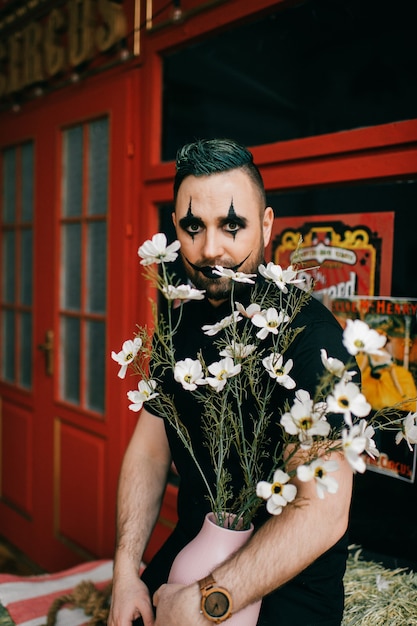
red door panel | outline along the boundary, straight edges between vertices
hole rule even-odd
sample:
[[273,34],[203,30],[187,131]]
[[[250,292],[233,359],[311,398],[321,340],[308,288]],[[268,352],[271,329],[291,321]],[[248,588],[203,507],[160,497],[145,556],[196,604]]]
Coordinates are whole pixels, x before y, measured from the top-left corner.
[[[0,532],[38,564],[50,571],[70,566],[86,558],[112,557],[114,543],[115,500],[120,462],[131,430],[123,385],[114,374],[109,355],[113,347],[134,330],[136,319],[128,319],[133,296],[131,283],[136,250],[132,235],[137,220],[133,199],[137,198],[138,164],[132,138],[137,112],[136,88],[132,76],[109,76],[90,81],[88,86],[73,90],[71,98],[63,91],[50,95],[43,103],[33,102],[22,115],[3,116],[0,150],[33,142],[33,246],[31,264],[33,287],[31,305],[19,301],[21,252],[15,248],[16,281],[13,304],[0,298],[2,316],[20,316],[30,310],[32,314],[31,347],[29,354],[32,379],[28,388],[23,388],[19,379],[0,375],[1,459],[0,496]],[[78,188],[81,192],[80,201],[72,199],[77,214],[65,212],[64,199]],[[67,129],[80,129],[71,148],[65,151]],[[80,300],[77,306],[63,296],[70,288],[79,290]],[[79,266],[68,269],[65,264],[75,262],[72,245],[80,249]],[[21,181],[16,179],[16,206],[20,207]],[[63,336],[64,321],[71,330],[78,325],[77,333]],[[22,352],[17,333],[14,347],[17,357]],[[26,228],[24,222],[12,225],[16,232]],[[12,227],[1,222],[3,244],[5,232]],[[76,169],[79,148],[83,166]],[[100,351],[95,362],[93,350]],[[100,127],[100,120],[105,120],[105,128]],[[107,160],[106,172],[103,163],[104,156]],[[70,162],[73,168],[69,179]]]

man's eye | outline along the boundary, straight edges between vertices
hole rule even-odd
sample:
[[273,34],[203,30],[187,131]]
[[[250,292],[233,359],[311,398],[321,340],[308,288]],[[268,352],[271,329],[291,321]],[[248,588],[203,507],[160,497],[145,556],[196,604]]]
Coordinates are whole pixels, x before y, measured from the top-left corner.
[[235,233],[240,229],[240,225],[235,222],[228,222],[225,226],[226,231],[227,231],[231,233]]
[[195,234],[199,233],[201,231],[201,227],[200,225],[196,223],[192,223],[187,226],[186,229],[187,232],[194,235]]

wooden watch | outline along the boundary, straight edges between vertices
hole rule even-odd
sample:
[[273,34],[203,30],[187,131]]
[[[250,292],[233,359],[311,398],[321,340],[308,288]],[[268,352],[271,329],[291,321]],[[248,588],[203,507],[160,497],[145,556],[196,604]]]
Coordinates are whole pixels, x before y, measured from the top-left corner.
[[225,588],[218,586],[211,573],[208,576],[198,581],[201,593],[201,612],[205,618],[214,623],[219,624],[231,617],[232,613],[232,599],[230,594]]

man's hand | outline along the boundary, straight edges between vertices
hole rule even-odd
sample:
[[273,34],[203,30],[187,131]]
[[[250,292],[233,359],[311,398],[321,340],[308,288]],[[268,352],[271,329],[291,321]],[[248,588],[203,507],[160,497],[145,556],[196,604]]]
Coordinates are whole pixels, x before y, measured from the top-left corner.
[[112,603],[108,622],[110,626],[132,626],[132,621],[140,616],[145,626],[154,626],[154,614],[148,588],[139,578],[138,570],[146,546],[157,519],[166,483],[167,476],[171,462],[171,457],[163,420],[142,409],[141,415],[124,456],[119,483],[117,510],[117,548],[114,561]]
[[153,597],[153,602],[157,609],[155,626],[207,626],[207,620],[200,614],[200,592],[196,583],[188,586],[173,584],[164,584],[156,591]]
[[108,626],[132,626],[132,621],[142,616],[144,626],[154,626],[154,614],[147,586],[142,582],[137,574],[130,576],[123,574],[114,576],[113,583],[112,601],[108,621]]

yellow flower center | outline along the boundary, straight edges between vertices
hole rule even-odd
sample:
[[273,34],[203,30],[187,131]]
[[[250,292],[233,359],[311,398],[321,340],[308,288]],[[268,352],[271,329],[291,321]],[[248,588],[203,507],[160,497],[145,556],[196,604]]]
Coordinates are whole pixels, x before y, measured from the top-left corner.
[[312,419],[309,417],[305,417],[300,421],[300,425],[301,429],[306,430],[310,429],[310,428],[312,424]]
[[271,492],[274,494],[281,494],[283,487],[281,483],[277,482],[276,482],[271,485]]
[[281,367],[276,367],[275,369],[274,367],[274,372],[277,377],[285,374],[285,372],[283,368]]
[[267,325],[270,328],[275,328],[279,325],[278,324],[276,320],[272,320],[268,322]]
[[129,353],[125,355],[124,359],[127,363],[127,361],[131,361],[133,358],[133,353]]
[[340,396],[338,399],[338,404],[343,408],[348,408],[349,406],[349,399],[345,396]]
[[187,374],[184,376],[184,380],[186,383],[190,383],[192,381],[192,377],[191,374]]
[[325,473],[322,467],[317,467],[315,470],[315,477],[322,479],[325,474]]
[[359,349],[363,349],[365,344],[364,343],[363,341],[359,339],[355,339],[354,344],[355,347]]
[[227,373],[227,370],[223,369],[217,374],[217,378],[218,380],[222,380],[226,377]]

